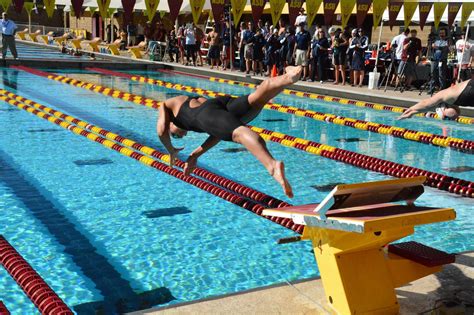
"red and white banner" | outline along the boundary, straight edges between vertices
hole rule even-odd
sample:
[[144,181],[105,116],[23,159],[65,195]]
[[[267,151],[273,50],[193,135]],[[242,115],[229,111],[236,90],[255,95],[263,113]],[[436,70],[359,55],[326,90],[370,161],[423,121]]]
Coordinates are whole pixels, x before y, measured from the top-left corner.
[[372,1],[373,0],[357,0],[356,5],[357,14],[356,12],[357,18],[357,27],[362,27],[364,21],[370,8]]
[[330,26],[333,24],[333,19],[335,11],[339,2],[339,0],[323,0],[324,16],[325,25]]
[[257,24],[258,21],[261,17],[263,13],[264,8],[266,3],[266,0],[251,0],[251,4],[252,16],[255,24]]
[[419,24],[422,31],[425,24],[430,11],[433,5],[433,2],[420,2],[419,5]]
[[395,24],[396,20],[398,15],[401,10],[402,4],[403,6],[403,1],[394,0],[390,0],[388,5],[389,17],[389,25],[391,30]]
[[288,0],[289,17],[289,21],[290,25],[294,25],[296,18],[299,14],[299,13],[304,1],[302,0]]

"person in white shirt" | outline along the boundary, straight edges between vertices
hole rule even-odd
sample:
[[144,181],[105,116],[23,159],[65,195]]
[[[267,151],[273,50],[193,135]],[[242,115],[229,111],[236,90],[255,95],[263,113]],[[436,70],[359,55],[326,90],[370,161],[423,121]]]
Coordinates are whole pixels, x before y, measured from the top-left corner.
[[300,9],[299,15],[296,18],[294,26],[297,26],[296,33],[299,33],[301,29],[300,28],[301,23],[304,23],[305,27],[307,23],[307,15],[305,14],[305,10],[302,6]]
[[470,69],[474,60],[474,43],[470,41],[466,41],[464,32],[463,34],[462,32],[461,37],[456,43],[457,60],[458,66],[458,71],[460,71],[459,77],[460,81],[464,81],[471,78]]
[[185,40],[186,56],[187,62],[186,60],[186,64],[187,66],[192,58],[193,65],[196,66],[196,35],[195,28],[193,24],[189,24],[184,32]]
[[[398,35],[393,38],[391,42],[392,49],[396,50],[395,51],[395,59],[393,62],[394,69],[398,69],[401,59],[402,59],[403,45],[404,40],[408,37],[410,31],[407,27],[405,30]],[[397,78],[397,76],[396,71],[392,77],[392,84],[394,83]]]

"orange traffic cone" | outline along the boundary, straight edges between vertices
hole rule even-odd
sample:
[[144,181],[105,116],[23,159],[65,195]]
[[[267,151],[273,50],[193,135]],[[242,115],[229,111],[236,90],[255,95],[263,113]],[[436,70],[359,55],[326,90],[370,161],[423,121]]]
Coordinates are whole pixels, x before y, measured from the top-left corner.
[[278,76],[277,68],[276,65],[273,65],[273,67],[271,73],[271,77],[275,77]]

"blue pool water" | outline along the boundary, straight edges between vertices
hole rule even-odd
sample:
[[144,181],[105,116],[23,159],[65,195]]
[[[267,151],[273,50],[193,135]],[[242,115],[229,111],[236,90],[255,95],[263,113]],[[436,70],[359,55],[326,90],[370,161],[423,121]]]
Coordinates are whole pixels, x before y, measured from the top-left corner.
[[[74,60],[89,60],[89,57],[85,55],[79,56],[73,56],[66,54],[60,52],[58,46],[52,46],[56,49],[46,49],[42,47],[26,44],[19,42],[16,43],[19,59],[56,59],[63,60],[61,59]],[[7,58],[12,58],[11,52],[8,50],[7,54]]]
[[[4,217],[0,222],[0,231],[34,267],[63,299],[80,314],[99,309],[118,312],[194,300],[319,275],[309,242],[277,246],[275,239],[293,235],[291,231],[165,174],[150,168],[21,110],[0,101],[0,208]],[[390,178],[270,142],[268,147],[275,157],[285,161],[289,178],[295,192],[295,198],[289,201],[255,159],[247,151],[227,150],[239,147],[232,143],[221,143],[201,159],[201,165],[222,175],[295,204],[317,202],[325,196],[332,185]],[[252,124],[304,138],[474,181],[474,157],[468,154],[271,111],[264,111]],[[157,111],[89,91],[13,70],[3,70],[1,87],[163,151],[155,133]],[[428,188],[418,204],[456,208],[457,221],[425,226],[418,229],[413,239],[450,252],[474,250],[474,224],[471,218],[472,200]],[[436,133],[442,133],[439,122],[422,119],[394,122],[395,114],[285,96],[276,99],[280,103]],[[72,76],[160,100],[184,93],[117,78],[82,72]],[[0,267],[0,297],[14,314],[34,314],[35,309],[4,269]],[[154,72],[147,75],[166,80],[239,95],[249,93],[249,89],[181,76],[164,75]],[[445,126],[452,135],[473,140],[473,127],[447,122]],[[200,134],[191,134],[176,143],[185,147],[182,159],[206,138]],[[467,171],[449,170],[463,165]]]

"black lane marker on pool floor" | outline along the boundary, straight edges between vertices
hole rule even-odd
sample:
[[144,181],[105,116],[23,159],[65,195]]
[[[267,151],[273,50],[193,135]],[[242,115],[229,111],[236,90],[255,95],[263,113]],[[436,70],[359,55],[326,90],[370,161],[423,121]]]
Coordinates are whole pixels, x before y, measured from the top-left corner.
[[331,184],[319,185],[311,185],[310,187],[314,188],[315,189],[322,192],[328,192],[333,190],[335,186],[342,184],[343,183],[329,183]]
[[458,167],[444,168],[442,169],[445,171],[457,173],[467,172],[474,171],[474,167],[468,166],[456,166]]
[[368,141],[366,139],[356,138],[340,138],[336,139],[336,141],[341,142],[364,142]]
[[28,132],[32,133],[36,133],[53,132],[57,132],[64,131],[64,129],[49,128],[45,128],[43,129],[37,129],[27,130]]
[[78,223],[71,222],[62,212],[63,206],[56,200],[49,200],[53,197],[42,194],[40,184],[23,174],[20,168],[16,166],[10,156],[0,149],[0,181],[4,183],[24,205],[28,209],[35,219],[43,225],[57,242],[64,247],[63,252],[67,254],[85,276],[89,278],[103,297],[103,301],[92,302],[74,306],[74,311],[80,314],[113,314],[136,311],[149,308],[156,305],[167,303],[175,299],[168,288],[162,287],[153,290],[138,294],[133,289],[128,281],[124,279],[107,258],[98,252],[87,236],[82,233]]
[[288,120],[279,118],[277,119],[262,119],[263,121],[268,122],[284,122]]
[[247,151],[247,149],[243,147],[239,147],[241,148],[231,148],[221,149],[222,152],[229,153],[234,153],[243,152]]
[[161,208],[153,210],[147,211],[142,212],[142,215],[146,216],[147,218],[152,219],[163,217],[169,217],[177,215],[187,214],[193,212],[188,209],[189,208],[182,206],[184,207],[177,207]]
[[75,164],[78,166],[83,166],[100,165],[104,165],[111,164],[114,162],[111,160],[106,158],[102,158],[102,159],[81,160],[78,160],[74,161],[74,165]]

